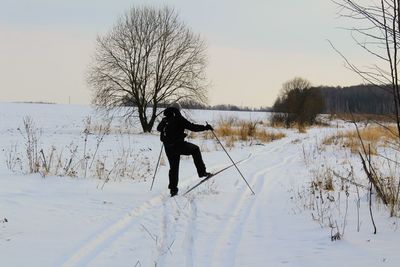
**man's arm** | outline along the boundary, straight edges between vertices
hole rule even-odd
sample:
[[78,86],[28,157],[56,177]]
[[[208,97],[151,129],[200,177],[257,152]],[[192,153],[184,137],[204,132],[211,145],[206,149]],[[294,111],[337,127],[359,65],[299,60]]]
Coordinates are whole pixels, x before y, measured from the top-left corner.
[[211,129],[207,126],[196,124],[190,122],[186,119],[183,117],[182,117],[184,128],[194,132],[199,132],[209,130]]

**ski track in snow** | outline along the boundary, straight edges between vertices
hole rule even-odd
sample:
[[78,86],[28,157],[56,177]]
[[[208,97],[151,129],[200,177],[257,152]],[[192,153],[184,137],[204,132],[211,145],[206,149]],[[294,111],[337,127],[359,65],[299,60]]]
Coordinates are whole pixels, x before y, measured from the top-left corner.
[[193,200],[191,200],[187,203],[189,203],[189,214],[188,219],[186,225],[185,236],[185,240],[184,244],[186,249],[186,264],[185,266],[191,267],[195,266],[194,261],[195,263],[196,253],[194,244],[196,239],[197,224],[196,223],[198,215],[198,210],[196,202]]
[[[155,261],[158,266],[180,266],[183,262],[185,266],[195,266],[194,261],[196,254],[194,248],[194,244],[196,237],[196,222],[198,213],[198,209],[195,200],[184,197],[177,196],[166,201],[163,205],[163,210],[164,212],[161,227],[161,232],[162,240],[160,246],[158,257]],[[183,253],[175,253],[175,251],[180,249],[183,248]]]
[[[272,177],[268,177],[268,173],[277,168],[285,166],[298,156],[298,154],[294,154],[273,165],[271,165],[257,172],[249,179],[251,188],[255,191],[255,196],[251,195],[247,186],[242,186],[240,197],[232,199],[231,203],[227,209],[231,211],[231,215],[229,219],[223,223],[219,228],[221,233],[217,238],[216,242],[210,240],[210,244],[215,244],[212,249],[210,260],[207,265],[210,266],[236,266],[236,261],[237,249],[239,245],[250,213],[252,212],[256,202],[260,200],[261,193],[264,191],[266,182]],[[283,145],[280,147],[276,147],[270,150],[262,152],[261,156],[265,157],[266,154],[276,153],[282,150]]]
[[[184,263],[184,266],[195,266],[194,262],[196,258],[195,243],[196,238],[198,210],[196,198],[191,195],[185,197],[179,196],[171,199],[165,192],[153,197],[139,206],[135,207],[129,212],[104,229],[97,233],[88,241],[79,246],[75,252],[60,265],[64,267],[85,266],[101,255],[113,243],[118,242],[118,239],[134,225],[138,224],[147,216],[151,216],[150,210],[162,210],[163,214],[159,226],[157,240],[153,243],[157,254],[153,260],[159,266],[170,266]],[[255,192],[255,196],[251,195],[246,185],[240,186],[240,196],[231,199],[226,209],[230,211],[230,217],[217,226],[221,234],[209,238],[209,249],[208,266],[236,266],[235,256],[249,215],[253,212],[254,204],[258,201],[269,179],[268,173],[277,168],[285,166],[299,154],[294,154],[261,170],[256,171],[249,180],[250,185]],[[243,161],[240,165],[252,160],[260,160],[268,155],[280,152],[290,140],[286,140],[281,146],[273,146],[269,149],[265,149]],[[186,187],[193,182],[191,178],[181,182],[181,188]],[[182,254],[177,252],[183,248]]]
[[177,203],[174,204],[175,198],[171,198],[166,200],[163,204],[163,217],[161,225],[161,235],[160,233],[161,239],[160,244],[158,250],[158,255],[156,260],[157,264],[165,267],[168,255],[171,255],[173,250],[173,246],[175,242],[175,237],[176,239],[175,233],[177,228],[177,224],[180,218],[180,214],[179,209],[176,208]]
[[[59,265],[63,267],[85,266],[96,258],[113,243],[118,241],[118,237],[122,235],[131,227],[135,224],[140,224],[139,220],[133,220],[142,217],[154,209],[163,209],[164,213],[161,225],[161,239],[156,242],[158,254],[157,259],[153,259],[160,266],[165,266],[168,254],[172,254],[172,248],[175,244],[176,238],[175,233],[177,228],[176,223],[182,223],[183,217],[181,213],[182,208],[187,209],[191,212],[186,227],[186,234],[187,252],[185,253],[187,266],[193,266],[193,253],[191,244],[193,244],[193,225],[195,222],[197,214],[197,208],[193,200],[191,202],[188,198],[183,198],[187,202],[183,208],[178,206],[180,205],[176,198],[170,198],[165,192],[155,196],[141,205],[136,207],[99,232],[93,234],[93,237],[79,246],[74,253]],[[185,181],[181,181],[181,187],[187,187],[192,181],[190,178]],[[176,207],[172,207],[174,204]]]
[[145,213],[149,211],[161,203],[166,196],[161,194],[154,197],[146,202],[140,206],[134,208],[114,223],[100,232],[94,234],[93,238],[85,244],[80,247],[75,253],[64,262],[61,266],[65,267],[76,266],[84,266],[92,260],[105,249],[105,246],[113,242],[125,231],[129,228],[132,224],[133,219],[141,216]]
[[185,238],[186,236],[186,246],[187,250],[186,255],[187,260],[186,262],[186,266],[193,267],[194,265],[194,260],[196,255],[195,253],[194,246],[194,242],[196,238],[196,228],[197,210],[197,206],[195,201],[191,201],[190,204],[190,216],[187,224]]

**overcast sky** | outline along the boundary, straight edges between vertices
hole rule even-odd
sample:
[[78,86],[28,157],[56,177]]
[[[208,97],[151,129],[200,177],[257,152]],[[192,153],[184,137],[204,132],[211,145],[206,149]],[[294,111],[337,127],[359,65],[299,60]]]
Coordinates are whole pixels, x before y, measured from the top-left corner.
[[299,76],[307,79],[314,85],[348,85],[362,83],[361,79],[344,67],[342,59],[335,53],[326,40],[331,40],[344,53],[357,63],[362,64],[365,59],[354,46],[349,33],[338,28],[343,25],[343,21],[337,18],[337,8],[328,0],[152,0],[0,0],[0,101],[44,101],[60,103],[90,104],[91,92],[85,82],[85,73],[94,51],[95,38],[111,29],[117,18],[133,5],[150,4],[156,6],[167,4],[178,11],[182,20],[196,33],[200,33],[207,43],[209,63],[207,73],[212,85],[209,89],[210,104],[231,104],[256,107],[272,105],[282,84],[289,79]]

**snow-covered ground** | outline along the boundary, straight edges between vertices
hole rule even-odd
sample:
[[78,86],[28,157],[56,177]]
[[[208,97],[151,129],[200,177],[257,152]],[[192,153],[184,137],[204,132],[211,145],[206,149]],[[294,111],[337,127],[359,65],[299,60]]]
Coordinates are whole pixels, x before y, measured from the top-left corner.
[[[354,202],[351,197],[345,234],[341,241],[331,242],[331,229],[313,221],[307,209],[303,209],[297,194],[310,183],[310,170],[324,164],[341,165],[348,155],[346,151],[319,151],[318,146],[324,137],[337,131],[336,127],[312,128],[305,135],[293,130],[285,130],[285,138],[263,145],[238,145],[228,151],[235,160],[247,158],[238,166],[256,194],[252,195],[248,187],[234,168],[227,170],[187,195],[170,198],[167,187],[168,167],[165,156],[157,174],[153,190],[149,190],[161,145],[157,134],[110,134],[105,137],[98,154],[113,160],[118,157],[117,151],[127,146],[135,153],[148,162],[145,172],[142,166],[136,168],[142,175],[137,178],[118,178],[108,180],[95,178],[90,172],[85,179],[81,174],[75,177],[24,175],[24,167],[17,167],[13,172],[7,168],[6,161],[15,145],[22,158],[26,141],[20,131],[23,118],[27,115],[31,116],[37,127],[41,128],[40,146],[47,149],[53,146],[59,150],[70,147],[71,142],[78,146],[81,154],[84,144],[84,121],[87,116],[95,116],[89,107],[75,106],[0,103],[0,147],[3,152],[0,156],[0,266],[214,266],[400,266],[398,219],[389,218],[383,207],[374,207],[379,234],[373,236],[364,192],[360,211],[361,225],[360,231],[356,230]],[[231,162],[215,141],[198,138],[190,140],[202,147],[204,160],[209,171],[217,170]],[[245,119],[266,120],[269,116],[265,113],[200,111],[192,111],[188,116],[194,121],[200,123],[209,122],[214,123],[222,117],[233,116]],[[199,181],[192,160],[182,156],[179,187],[181,193]],[[95,152],[96,136],[89,136],[87,151]],[[339,214],[335,219],[340,220],[344,216]]]

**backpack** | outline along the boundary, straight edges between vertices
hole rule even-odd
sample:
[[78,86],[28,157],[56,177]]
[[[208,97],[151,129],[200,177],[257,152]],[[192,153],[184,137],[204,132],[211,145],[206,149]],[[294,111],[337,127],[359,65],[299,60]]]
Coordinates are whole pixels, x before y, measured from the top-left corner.
[[177,120],[173,117],[169,118],[165,118],[165,121],[163,126],[161,130],[160,139],[163,143],[169,144],[173,144],[177,138],[178,126]]

